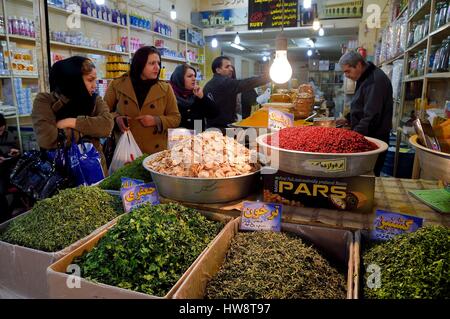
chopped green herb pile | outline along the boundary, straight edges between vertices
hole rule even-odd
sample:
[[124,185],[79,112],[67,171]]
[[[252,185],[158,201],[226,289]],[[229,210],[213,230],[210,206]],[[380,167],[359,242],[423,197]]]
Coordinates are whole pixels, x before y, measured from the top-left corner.
[[[370,289],[366,283],[364,287],[364,294],[366,298],[389,299],[409,299],[418,298],[423,299],[450,298],[450,229],[443,226],[427,226],[414,232],[400,235],[386,242],[374,246],[366,251],[363,256],[365,270],[371,263],[380,267],[381,287]],[[371,271],[364,274],[365,283],[371,279]]]
[[165,296],[182,275],[220,231],[223,227],[222,223],[209,220],[195,210],[171,203],[154,206],[145,205],[123,216],[115,227],[109,230],[94,249],[73,262],[80,265],[83,278],[102,283],[158,296]]
[[121,186],[121,177],[128,177],[128,178],[144,180],[144,182],[152,182],[151,174],[144,168],[142,164],[144,159],[149,155],[145,154],[128,164],[123,166],[117,170],[112,174],[103,180],[99,185],[100,188],[107,190],[120,190]]
[[329,264],[315,249],[304,244],[300,238],[283,233],[267,232],[243,232],[236,235],[226,256],[225,261],[218,273],[207,285],[206,297],[212,299],[236,298],[243,299],[257,299],[261,298],[268,299],[309,298],[313,299],[330,298],[337,299],[346,297],[346,282],[344,276],[333,268]]
[[123,212],[119,198],[115,197],[96,187],[80,187],[63,190],[53,197],[42,200],[36,203],[31,212],[12,221],[4,231],[0,235],[0,240],[14,244],[48,252],[53,252],[58,251],[72,244],[93,232],[96,229],[112,220]]

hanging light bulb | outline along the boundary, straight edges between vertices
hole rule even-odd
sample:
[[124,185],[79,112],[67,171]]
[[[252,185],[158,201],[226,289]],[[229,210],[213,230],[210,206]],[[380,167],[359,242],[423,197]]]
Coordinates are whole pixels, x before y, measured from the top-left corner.
[[175,6],[173,3],[171,8],[170,15],[170,16],[172,20],[175,20],[177,18],[177,14],[175,10]]
[[315,19],[313,23],[313,30],[317,31],[321,28],[321,24],[319,20],[317,19]]
[[313,53],[311,49],[308,49],[307,54],[308,57],[311,57]]
[[213,48],[217,48],[218,44],[218,40],[215,38],[213,38],[211,42],[212,49]]
[[270,77],[275,83],[280,84],[286,83],[290,79],[292,75],[292,68],[287,58],[287,40],[282,31],[276,38],[276,48],[275,59],[273,63],[270,68]]
[[308,9],[311,8],[312,4],[312,0],[303,0],[303,5],[304,9]]
[[265,62],[266,62],[268,58],[266,57],[268,56],[263,56],[262,60]]
[[324,30],[322,26],[319,30],[319,36],[324,36]]
[[234,43],[239,45],[240,43],[240,38],[238,33],[237,31],[234,41]]

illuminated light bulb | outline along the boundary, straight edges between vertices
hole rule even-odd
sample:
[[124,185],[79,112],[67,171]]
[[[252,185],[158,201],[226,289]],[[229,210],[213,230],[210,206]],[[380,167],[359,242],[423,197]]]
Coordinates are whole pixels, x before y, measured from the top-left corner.
[[237,32],[234,40],[234,43],[239,45],[240,43],[240,38],[238,33]]
[[308,49],[307,53],[308,57],[311,57],[313,53],[311,49]]
[[317,31],[321,28],[321,24],[319,20],[317,19],[315,19],[313,23],[313,30]]
[[266,57],[268,56],[263,56],[262,60],[265,62],[266,62],[268,58]]
[[312,0],[304,0],[303,3],[303,5],[304,9],[308,9],[311,8],[312,4]]
[[213,48],[217,48],[218,44],[218,40],[215,38],[213,38],[211,42],[212,49]]
[[95,0],[96,4],[99,5],[104,5],[105,4],[105,0]]
[[172,20],[175,20],[177,16],[177,14],[175,10],[175,6],[176,5],[172,4],[172,8],[170,12],[170,16]]
[[319,30],[319,36],[324,36],[324,30],[322,26]]

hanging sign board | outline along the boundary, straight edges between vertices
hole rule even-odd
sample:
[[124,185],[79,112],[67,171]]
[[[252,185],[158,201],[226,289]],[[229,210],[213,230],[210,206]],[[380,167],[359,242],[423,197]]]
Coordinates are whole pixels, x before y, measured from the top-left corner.
[[[298,0],[285,0],[283,5],[283,1],[279,0],[249,0],[248,7],[248,29],[250,30],[272,28],[281,28],[282,24],[285,27],[296,27],[298,19]],[[283,13],[284,15],[284,24],[283,21]]]

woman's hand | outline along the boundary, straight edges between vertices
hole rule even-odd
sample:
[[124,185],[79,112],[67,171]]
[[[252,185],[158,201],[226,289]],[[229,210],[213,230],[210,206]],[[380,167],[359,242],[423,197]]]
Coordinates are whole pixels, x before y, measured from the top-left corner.
[[137,120],[141,123],[141,125],[145,127],[149,127],[156,126],[156,121],[154,117],[150,115],[142,115],[135,118]]
[[75,129],[76,125],[76,118],[68,118],[61,120],[56,123],[57,128],[59,129],[63,129],[70,128]]
[[13,148],[11,148],[8,154],[9,156],[14,157],[18,156],[20,153],[21,152],[17,149]]
[[201,99],[203,99],[204,95],[203,89],[202,89],[197,83],[194,87],[193,91],[194,95]]
[[131,118],[127,116],[117,116],[115,119],[116,122],[121,132],[123,133],[129,130],[128,121]]

